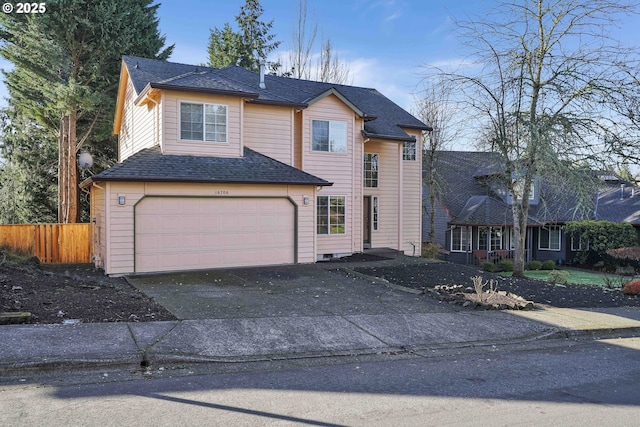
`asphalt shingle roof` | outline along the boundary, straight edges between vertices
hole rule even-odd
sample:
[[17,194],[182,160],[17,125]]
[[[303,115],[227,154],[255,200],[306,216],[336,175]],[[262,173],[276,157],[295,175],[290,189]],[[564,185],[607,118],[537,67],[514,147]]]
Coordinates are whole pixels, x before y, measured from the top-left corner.
[[[511,208],[502,196],[494,191],[501,186],[491,181],[493,175],[504,169],[502,157],[497,153],[485,152],[439,151],[436,155],[434,166],[440,189],[439,199],[450,214],[452,223],[462,224],[503,225],[513,224]],[[595,211],[589,216],[584,209],[580,209],[576,195],[569,189],[543,176],[539,177],[538,184],[539,199],[530,206],[528,224],[542,224],[550,222],[565,222],[575,220],[592,218],[617,222],[627,222],[640,226],[640,189],[634,188],[632,197],[632,187],[627,185],[623,198],[619,184],[603,183],[598,193],[593,195]]]
[[259,88],[259,74],[236,66],[231,66],[220,69],[175,63],[137,57],[125,56],[123,59],[138,96],[148,86],[164,89],[189,90],[226,93],[245,96],[257,103],[268,103],[294,106],[302,109],[317,97],[332,89],[338,92],[352,104],[365,114],[364,136],[413,141],[413,137],[404,132],[402,128],[429,130],[430,127],[410,114],[376,90],[368,88],[312,81],[269,75],[265,76],[266,89]]
[[122,162],[86,180],[82,185],[86,187],[90,182],[105,181],[144,181],[179,182],[276,184],[328,186],[332,183],[285,164],[245,147],[243,157],[233,158],[184,155],[172,155],[162,154],[158,146],[141,150]]

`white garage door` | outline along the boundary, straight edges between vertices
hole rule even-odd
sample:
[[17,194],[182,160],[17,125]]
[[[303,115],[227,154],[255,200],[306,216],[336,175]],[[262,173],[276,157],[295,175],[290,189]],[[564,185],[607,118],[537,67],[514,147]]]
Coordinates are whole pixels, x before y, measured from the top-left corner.
[[137,204],[135,210],[135,272],[147,272],[279,264],[295,262],[295,213],[293,204],[286,198],[200,198],[178,197],[146,197]]

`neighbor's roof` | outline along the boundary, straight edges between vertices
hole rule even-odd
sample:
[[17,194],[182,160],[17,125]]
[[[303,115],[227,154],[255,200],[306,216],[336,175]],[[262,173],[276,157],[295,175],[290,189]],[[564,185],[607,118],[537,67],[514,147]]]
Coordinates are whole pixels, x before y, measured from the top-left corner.
[[[506,203],[504,194],[499,194],[494,190],[505,187],[494,181],[496,173],[504,169],[501,154],[490,152],[437,151],[434,166],[440,190],[439,199],[451,216],[451,224],[497,225],[509,225],[513,223],[511,206]],[[588,210],[579,204],[577,196],[572,189],[554,182],[548,177],[540,176],[538,182],[539,201],[530,205],[528,222],[530,225],[554,222],[563,222],[592,218],[617,222],[628,222],[640,226],[640,189],[634,188],[632,197],[632,187],[627,185],[623,196],[619,183],[603,182],[599,192],[593,194],[595,213],[586,217]]]
[[372,138],[379,138],[403,141],[415,141],[414,137],[406,133],[402,128],[422,130],[431,130],[431,128],[374,89],[269,75],[265,76],[266,89],[259,88],[259,74],[236,66],[231,66],[218,69],[129,56],[124,56],[123,60],[138,96],[151,88],[180,90],[241,96],[249,99],[255,103],[290,106],[296,108],[306,108],[316,100],[330,93],[336,94],[365,119],[364,136]]
[[112,167],[83,181],[81,186],[85,187],[94,182],[113,181],[217,183],[285,184],[290,185],[303,185],[330,186],[332,183],[285,164],[245,147],[243,157],[233,158],[184,155],[163,155],[158,146],[142,150]]

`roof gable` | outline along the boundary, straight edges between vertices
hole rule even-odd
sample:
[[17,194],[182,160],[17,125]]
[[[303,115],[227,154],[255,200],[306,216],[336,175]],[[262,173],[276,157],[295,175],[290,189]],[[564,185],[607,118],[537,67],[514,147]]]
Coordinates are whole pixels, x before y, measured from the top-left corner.
[[206,93],[213,93],[244,97],[255,103],[289,106],[302,109],[331,94],[336,96],[357,114],[365,119],[364,132],[366,137],[411,141],[415,141],[415,137],[406,133],[403,129],[430,130],[431,128],[374,89],[276,76],[265,75],[266,88],[259,88],[259,74],[236,66],[231,66],[218,69],[129,56],[124,56],[123,61],[139,99],[152,88],[168,90],[192,91]]

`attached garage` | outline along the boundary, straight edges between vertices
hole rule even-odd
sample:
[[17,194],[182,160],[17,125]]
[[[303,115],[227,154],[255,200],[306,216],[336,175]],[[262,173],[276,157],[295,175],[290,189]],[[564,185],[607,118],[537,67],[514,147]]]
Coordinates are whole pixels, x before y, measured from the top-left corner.
[[91,192],[91,214],[94,225],[93,257],[95,265],[111,275],[232,267],[273,265],[312,262],[316,260],[315,239],[315,202],[317,190],[331,183],[246,148],[243,157],[233,158],[162,154],[158,147],[140,151],[119,164],[84,181],[82,187]]
[[135,272],[149,272],[211,268],[216,267],[248,266],[296,263],[297,243],[297,212],[295,204],[289,198],[277,197],[157,197],[143,197],[135,206]]

